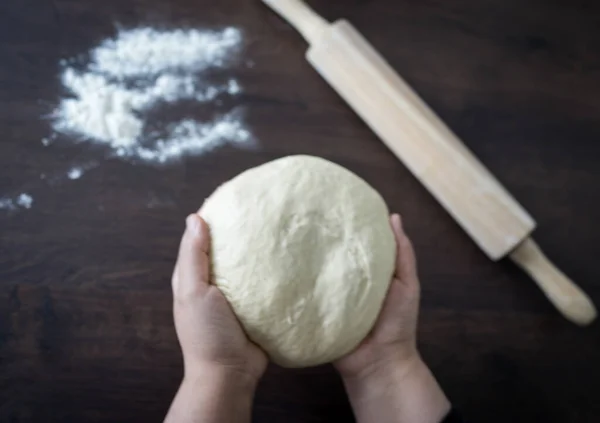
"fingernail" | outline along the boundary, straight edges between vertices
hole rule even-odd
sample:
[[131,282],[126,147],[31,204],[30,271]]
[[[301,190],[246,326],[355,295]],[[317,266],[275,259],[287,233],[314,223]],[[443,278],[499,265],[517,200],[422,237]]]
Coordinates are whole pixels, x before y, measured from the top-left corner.
[[392,222],[397,231],[401,231],[402,229],[402,223],[399,214],[393,214],[392,217]]
[[195,236],[198,236],[200,228],[199,229],[199,224],[197,216],[194,214],[190,214],[186,219],[186,226],[188,231]]

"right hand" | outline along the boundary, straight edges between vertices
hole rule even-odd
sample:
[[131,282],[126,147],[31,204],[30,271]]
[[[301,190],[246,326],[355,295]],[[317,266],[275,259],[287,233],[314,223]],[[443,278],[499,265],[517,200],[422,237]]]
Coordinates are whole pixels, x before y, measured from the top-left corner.
[[389,219],[395,236],[397,247],[397,253],[394,273],[381,311],[372,331],[353,352],[336,361],[334,365],[344,379],[364,379],[376,373],[385,372],[392,366],[396,369],[403,368],[408,372],[412,366],[421,362],[416,346],[416,331],[419,309],[420,287],[416,267],[416,261],[414,252],[411,242],[403,230],[400,215],[395,214]]
[[183,354],[186,378],[195,379],[197,374],[204,378],[208,375],[220,379],[228,379],[238,382],[247,382],[248,386],[254,388],[267,367],[267,357],[263,351],[248,339],[227,300],[218,288],[210,282],[210,232],[206,223],[198,214],[191,214],[186,221],[186,230],[181,241],[179,253],[172,280],[174,303],[174,317],[176,330]]

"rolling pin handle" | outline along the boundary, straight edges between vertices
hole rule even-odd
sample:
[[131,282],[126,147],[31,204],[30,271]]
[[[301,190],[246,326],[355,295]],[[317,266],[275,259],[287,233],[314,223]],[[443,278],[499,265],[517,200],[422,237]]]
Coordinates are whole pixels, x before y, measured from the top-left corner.
[[319,38],[321,33],[328,28],[329,23],[309,7],[302,0],[261,0],[267,5],[300,32],[309,44],[315,43]]
[[511,259],[532,277],[548,298],[565,317],[576,324],[583,326],[590,324],[597,316],[596,310],[590,298],[572,281],[553,264],[545,255],[533,239],[527,237],[510,255]]

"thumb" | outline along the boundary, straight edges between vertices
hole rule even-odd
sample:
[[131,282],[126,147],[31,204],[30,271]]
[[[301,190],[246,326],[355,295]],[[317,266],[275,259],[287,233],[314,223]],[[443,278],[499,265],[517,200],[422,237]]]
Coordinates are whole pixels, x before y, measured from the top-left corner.
[[374,336],[384,341],[395,340],[401,330],[407,326],[412,326],[417,319],[419,299],[419,283],[416,270],[416,261],[413,248],[410,241],[403,231],[399,215],[395,214],[391,216],[391,224],[396,240],[397,248],[396,269],[391,281],[373,332]]
[[396,267],[394,277],[399,279],[403,283],[414,289],[418,289],[419,285],[416,260],[414,249],[410,240],[404,231],[401,219],[398,214],[393,214],[390,219],[397,246]]
[[179,300],[195,295],[203,295],[208,288],[209,284],[210,266],[209,262],[210,236],[208,226],[201,217],[196,214],[190,214],[186,220],[186,230],[182,238],[180,245],[178,258],[173,277],[172,285],[174,298]]

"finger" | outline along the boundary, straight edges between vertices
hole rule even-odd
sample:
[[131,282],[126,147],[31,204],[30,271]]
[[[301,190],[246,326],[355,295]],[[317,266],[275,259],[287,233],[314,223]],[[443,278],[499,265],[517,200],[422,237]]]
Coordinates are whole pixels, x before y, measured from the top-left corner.
[[396,317],[402,314],[402,310],[400,306],[403,301],[403,287],[399,280],[394,278],[390,283],[378,318],[379,325],[383,324],[386,322],[391,322],[398,323],[398,318]]
[[418,281],[416,261],[414,250],[411,241],[404,232],[401,219],[398,214],[393,214],[390,218],[397,246],[396,268],[395,273],[396,277],[404,283],[412,285],[418,285]]
[[209,262],[210,236],[208,227],[202,218],[195,214],[191,214],[186,220],[186,230],[182,238],[180,246],[178,259],[173,280],[173,290],[175,298],[181,299],[196,294],[202,295],[208,288],[209,284]]
[[197,221],[193,213],[186,218],[186,228],[183,235],[181,240],[177,259],[174,268],[173,278],[174,284],[177,280],[180,272],[179,271],[180,266],[181,258],[185,256],[185,249],[187,249],[190,241],[189,234],[194,235],[196,232],[197,226],[196,228]]

